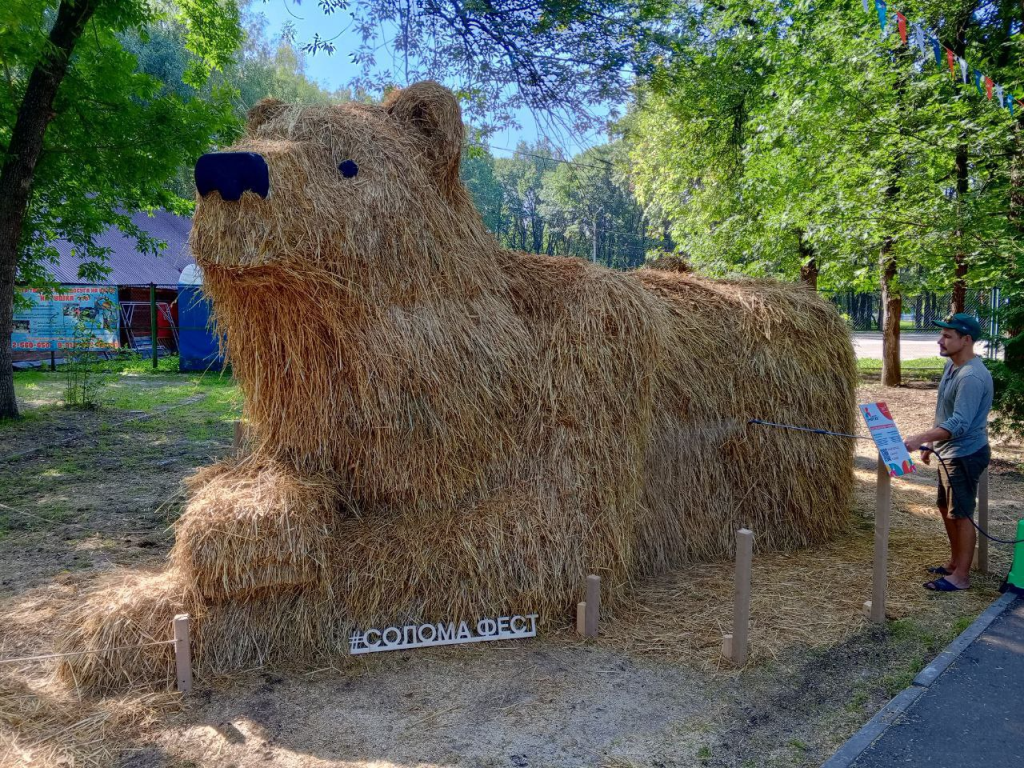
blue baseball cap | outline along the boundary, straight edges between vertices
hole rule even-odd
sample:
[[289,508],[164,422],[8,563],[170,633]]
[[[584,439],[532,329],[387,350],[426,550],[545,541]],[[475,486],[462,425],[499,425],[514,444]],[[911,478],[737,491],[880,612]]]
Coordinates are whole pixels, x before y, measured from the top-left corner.
[[957,313],[948,318],[944,321],[935,321],[935,325],[944,328],[952,329],[964,335],[969,335],[974,340],[978,340],[981,335],[981,327],[979,321],[974,317],[965,313]]

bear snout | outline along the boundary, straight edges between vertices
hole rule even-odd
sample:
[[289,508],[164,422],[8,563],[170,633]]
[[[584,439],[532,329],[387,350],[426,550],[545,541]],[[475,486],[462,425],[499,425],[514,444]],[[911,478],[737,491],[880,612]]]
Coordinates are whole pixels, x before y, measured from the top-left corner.
[[195,180],[198,192],[203,198],[215,191],[219,192],[222,199],[226,201],[238,201],[244,192],[251,191],[265,199],[269,192],[269,170],[266,160],[262,155],[252,152],[216,152],[205,154],[200,157],[195,168]]

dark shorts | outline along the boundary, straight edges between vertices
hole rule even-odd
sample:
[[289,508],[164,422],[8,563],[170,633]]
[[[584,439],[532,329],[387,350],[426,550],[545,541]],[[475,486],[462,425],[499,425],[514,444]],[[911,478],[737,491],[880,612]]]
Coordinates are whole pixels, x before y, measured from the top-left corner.
[[947,509],[950,516],[954,518],[971,518],[975,512],[978,485],[981,476],[989,464],[991,456],[990,446],[986,445],[976,452],[967,456],[947,459],[939,463],[937,504],[942,509]]

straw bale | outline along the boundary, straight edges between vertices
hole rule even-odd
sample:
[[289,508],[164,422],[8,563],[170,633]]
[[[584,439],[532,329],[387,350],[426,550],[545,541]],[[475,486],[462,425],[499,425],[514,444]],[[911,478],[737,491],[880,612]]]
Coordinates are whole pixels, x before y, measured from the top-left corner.
[[[831,307],[803,287],[760,281],[714,282],[689,273],[647,269],[621,274],[587,262],[504,251],[484,227],[457,175],[463,130],[456,100],[437,83],[421,83],[390,95],[385,103],[296,108],[274,102],[258,105],[237,151],[261,153],[270,168],[270,194],[226,202],[216,192],[198,201],[191,240],[235,374],[244,392],[250,452],[243,460],[223,462],[196,475],[172,554],[174,581],[200,604],[197,659],[206,669],[227,670],[273,658],[344,650],[352,626],[466,618],[509,611],[538,611],[546,624],[570,621],[587,573],[600,573],[609,606],[632,585],[682,563],[727,557],[738,526],[754,527],[763,550],[789,549],[827,541],[845,525],[853,481],[848,441],[749,427],[749,418],[764,418],[849,432],[853,427],[854,360],[847,329]],[[344,178],[337,168],[346,159],[358,164],[358,175]]]

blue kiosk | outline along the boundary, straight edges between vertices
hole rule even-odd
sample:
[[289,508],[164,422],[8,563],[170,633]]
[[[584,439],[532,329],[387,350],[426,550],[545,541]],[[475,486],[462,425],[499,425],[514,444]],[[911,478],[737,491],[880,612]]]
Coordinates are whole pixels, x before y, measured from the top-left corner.
[[179,371],[221,371],[223,363],[216,337],[211,326],[210,315],[211,305],[202,292],[202,272],[196,264],[189,264],[182,270],[178,283]]

